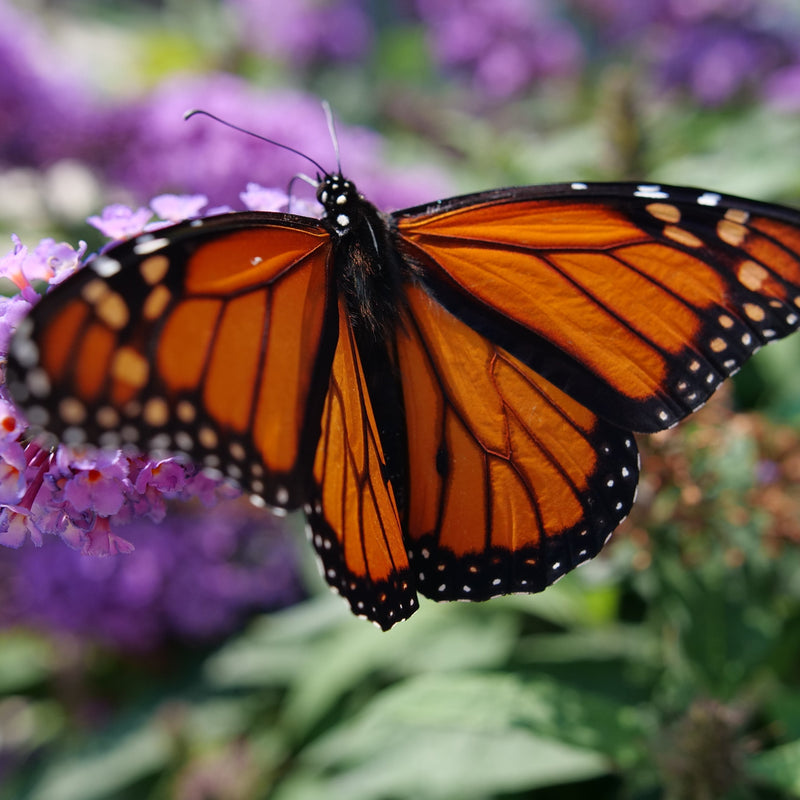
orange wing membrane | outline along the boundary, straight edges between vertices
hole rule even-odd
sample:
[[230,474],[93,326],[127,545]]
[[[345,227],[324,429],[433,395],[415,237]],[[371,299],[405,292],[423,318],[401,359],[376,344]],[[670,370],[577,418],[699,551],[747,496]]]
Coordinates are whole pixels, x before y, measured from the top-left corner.
[[800,215],[787,209],[699,191],[669,187],[578,184],[570,186],[530,187],[444,201],[441,206],[414,209],[396,214],[399,249],[418,266],[427,289],[463,321],[510,352],[602,417],[628,430],[653,431],[669,427],[695,409],[762,344],[797,329],[800,310]]
[[408,315],[398,340],[409,447],[407,545],[419,591],[435,599],[482,599],[512,592],[537,592],[580,563],[596,555],[614,528],[625,518],[632,504],[638,477],[638,452],[632,435],[601,420],[502,349],[483,338],[417,288],[408,289]]
[[25,333],[16,336],[13,353],[21,363],[41,352],[40,363],[27,372],[28,417],[64,440],[116,446],[128,441],[146,450],[180,450],[201,464],[220,469],[274,506],[297,508],[307,497],[309,470],[318,439],[321,407],[336,340],[336,313],[329,233],[308,219],[262,214],[233,214],[188,223],[131,240],[102,254],[33,309]]
[[341,307],[339,337],[322,419],[322,432],[314,466],[314,490],[306,509],[311,539],[320,557],[324,576],[331,586],[346,598],[357,615],[367,617],[386,629],[413,613],[417,607],[416,594],[411,577],[392,485],[384,478],[385,459],[353,331],[347,321],[346,309]]

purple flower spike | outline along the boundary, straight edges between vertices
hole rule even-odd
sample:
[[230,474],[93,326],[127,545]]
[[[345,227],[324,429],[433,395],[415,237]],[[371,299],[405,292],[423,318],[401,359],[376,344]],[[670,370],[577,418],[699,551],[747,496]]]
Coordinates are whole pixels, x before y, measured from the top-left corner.
[[[135,551],[124,557],[88,558],[80,552],[66,550],[48,538],[41,549],[23,548],[12,551],[0,548],[0,625],[19,624],[74,633],[129,650],[147,651],[173,640],[212,641],[233,632],[253,613],[275,609],[303,598],[294,544],[273,518],[257,511],[241,500],[208,511],[194,506],[173,507],[166,521],[160,525],[137,519],[124,529],[125,539],[135,544]],[[105,522],[85,547],[118,552],[123,545]]]
[[66,486],[63,499],[79,512],[83,512],[91,508],[102,516],[116,515],[120,510],[125,499],[128,467],[127,461],[119,451],[112,453],[100,451],[92,459],[80,458],[72,464],[73,470],[77,470]]
[[269,188],[265,188],[256,183],[251,182],[247,184],[247,191],[240,193],[240,198],[247,209],[257,211],[285,211],[289,204],[289,198],[286,193],[279,190]]
[[108,518],[102,516],[87,534],[82,550],[83,554],[102,557],[111,555],[132,553],[135,549],[133,544],[112,532]]
[[318,60],[351,60],[362,56],[370,46],[372,35],[371,25],[363,0],[294,0],[290,3],[266,4],[257,0],[228,0],[237,16],[242,36],[253,49],[266,55],[299,66]]
[[[11,506],[0,508],[0,545],[16,549],[22,546],[30,533],[27,510],[20,508],[16,509]],[[34,543],[39,547],[42,542],[41,537],[33,537]]]
[[134,211],[130,208],[122,204],[114,204],[105,208],[101,216],[90,216],[87,221],[106,236],[112,239],[122,239],[131,237],[143,232],[147,223],[152,218],[152,211],[146,208],[141,207]]
[[475,88],[487,96],[503,98],[525,90],[540,78],[575,75],[583,58],[582,46],[576,30],[559,19],[556,4],[540,0],[536,3],[525,0],[416,0],[416,10],[426,26],[432,49],[437,59],[445,69],[468,76]]
[[193,218],[199,216],[201,211],[208,204],[208,199],[204,194],[187,195],[163,194],[152,199],[149,207],[162,219],[171,223]]

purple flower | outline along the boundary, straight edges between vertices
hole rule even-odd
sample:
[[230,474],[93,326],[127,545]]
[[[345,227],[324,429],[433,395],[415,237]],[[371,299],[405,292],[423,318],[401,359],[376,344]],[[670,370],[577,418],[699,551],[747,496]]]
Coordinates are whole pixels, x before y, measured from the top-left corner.
[[[108,164],[109,177],[144,196],[151,196],[169,187],[176,192],[206,195],[212,204],[239,207],[242,188],[255,180],[262,186],[285,187],[298,172],[314,170],[302,157],[202,117],[183,120],[186,109],[199,106],[246,129],[288,145],[333,168],[335,156],[319,99],[293,91],[267,93],[232,75],[216,74],[199,77],[179,77],[164,82],[150,95],[119,111],[114,121],[116,132],[108,135],[119,143],[115,156]],[[398,208],[446,195],[451,187],[442,172],[430,166],[390,170],[384,165],[381,139],[374,131],[337,125],[344,170],[372,202],[383,208]],[[313,191],[297,180],[293,188],[292,205],[299,199],[313,199]]]
[[240,199],[247,209],[257,211],[282,211],[286,210],[289,204],[289,198],[287,194],[279,190],[269,188],[265,188],[255,183],[249,182],[245,192],[240,193]]
[[[27,511],[23,509],[16,510],[13,506],[7,506],[0,509],[0,545],[16,549],[22,546],[28,536],[29,530],[27,519]],[[34,538],[34,542],[37,546],[41,546],[41,537]]]
[[372,37],[371,24],[362,2],[358,0],[295,0],[288,2],[267,4],[258,0],[229,0],[228,4],[235,12],[243,41],[254,50],[267,56],[297,66],[302,66],[314,61],[332,61],[352,60],[364,55],[370,45]]
[[89,217],[87,221],[104,235],[112,239],[125,239],[136,235],[144,231],[146,226],[152,215],[152,211],[142,207],[134,210],[122,204],[113,204],[106,207],[101,214]]
[[92,152],[99,145],[98,134],[103,127],[99,120],[105,116],[98,104],[89,96],[82,81],[71,69],[69,62],[40,27],[34,16],[4,0],[0,0],[0,139],[0,164],[41,166],[65,157],[79,157]]
[[575,75],[583,58],[580,40],[575,30],[557,16],[554,5],[544,0],[417,0],[416,7],[421,18],[426,24],[431,47],[437,59],[444,68],[467,76],[475,89],[490,97],[504,98],[524,90],[543,77]]
[[574,0],[592,22],[592,29],[605,47],[611,47],[619,54],[621,46],[630,48],[629,59],[649,72],[653,84],[668,88],[682,87],[703,104],[720,105],[748,91],[764,95],[769,99],[773,96],[773,76],[800,64],[800,16],[787,5],[751,0],[657,0],[643,4],[636,0]]
[[163,220],[170,222],[176,222],[197,217],[208,202],[208,198],[203,194],[187,195],[163,194],[152,199],[149,207]]
[[[173,509],[161,526],[141,519],[126,526],[125,535],[137,549],[123,558],[88,558],[48,540],[41,549],[25,548],[16,551],[0,550],[0,626],[21,624],[75,634],[126,649],[147,651],[173,640],[194,642],[214,640],[234,632],[251,614],[276,609],[301,599],[303,594],[294,544],[277,519],[251,508],[245,500],[201,513],[184,505]],[[105,523],[93,532],[94,546],[110,552],[120,544]]]
[[24,246],[16,235],[12,235],[13,249],[0,259],[0,275],[13,283],[28,303],[35,302],[39,297],[33,286],[33,281],[42,281],[58,283],[77,269],[86,249],[86,244],[81,242],[77,250],[65,243],[58,243],[49,238],[42,240],[32,252]]
[[668,86],[683,85],[703,104],[719,106],[747,87],[756,87],[789,56],[785,44],[776,37],[726,24],[705,23],[693,25],[666,39],[654,53],[660,62],[657,71],[663,84]]
[[70,504],[76,511],[81,512],[91,509],[100,515],[106,517],[118,514],[123,504],[129,483],[128,479],[129,462],[120,451],[113,452],[99,451],[88,457],[78,457],[71,460],[70,468],[73,472],[71,479],[66,484],[63,497],[65,502]]
[[767,99],[777,109],[787,112],[797,112],[800,108],[800,58],[797,63],[779,70],[773,74],[767,83],[765,93]]

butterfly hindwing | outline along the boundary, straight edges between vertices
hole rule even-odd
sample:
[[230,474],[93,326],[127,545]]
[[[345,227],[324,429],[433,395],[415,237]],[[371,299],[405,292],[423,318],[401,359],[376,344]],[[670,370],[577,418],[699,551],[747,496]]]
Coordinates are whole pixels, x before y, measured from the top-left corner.
[[419,270],[426,287],[453,313],[603,417],[623,427],[647,432],[667,428],[694,410],[761,345],[797,329],[800,293],[800,212],[697,190],[617,184],[575,184],[511,189],[470,196],[395,214],[398,248]]
[[240,213],[193,221],[141,236],[107,250],[35,305],[25,330],[14,338],[9,366],[12,393],[27,406],[30,420],[67,441],[118,446],[128,441],[147,451],[184,451],[200,464],[218,468],[274,506],[297,507],[305,500],[309,473],[319,433],[319,422],[336,335],[336,311],[329,234],[311,220],[275,214]]
[[397,339],[404,390],[409,459],[406,535],[413,573],[420,592],[435,599],[482,599],[501,594],[539,591],[578,564],[594,556],[631,508],[638,478],[638,453],[633,435],[603,421],[509,354],[465,325],[417,287],[407,287],[407,314]]
[[306,510],[311,538],[320,559],[324,576],[330,585],[347,599],[356,615],[367,617],[385,629],[416,611],[417,599],[410,573],[393,489],[385,474],[385,459],[354,333],[343,305],[339,315],[339,337],[322,418],[322,431],[314,467],[314,489]]

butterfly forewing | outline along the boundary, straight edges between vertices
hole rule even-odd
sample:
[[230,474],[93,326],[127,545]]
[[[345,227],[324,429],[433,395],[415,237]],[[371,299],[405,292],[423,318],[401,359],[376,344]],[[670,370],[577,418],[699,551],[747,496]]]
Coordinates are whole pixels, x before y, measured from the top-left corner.
[[764,342],[783,336],[798,326],[797,300],[800,289],[800,214],[781,208],[693,190],[622,185],[581,185],[525,188],[445,201],[437,208],[413,209],[396,215],[399,249],[419,268],[426,287],[457,316],[519,358],[601,416],[621,426],[648,432],[668,427],[695,409]]
[[[309,219],[255,213],[225,215],[150,233],[109,249],[39,303],[31,314],[28,330],[18,333],[12,347],[9,371],[26,377],[11,381],[12,392],[28,406],[31,418],[62,439],[114,446],[130,441],[145,450],[184,451],[199,463],[220,469],[275,506],[296,507],[306,499],[310,467],[319,434],[319,417],[337,333],[329,235]],[[36,353],[41,353],[38,365],[26,370]]]

